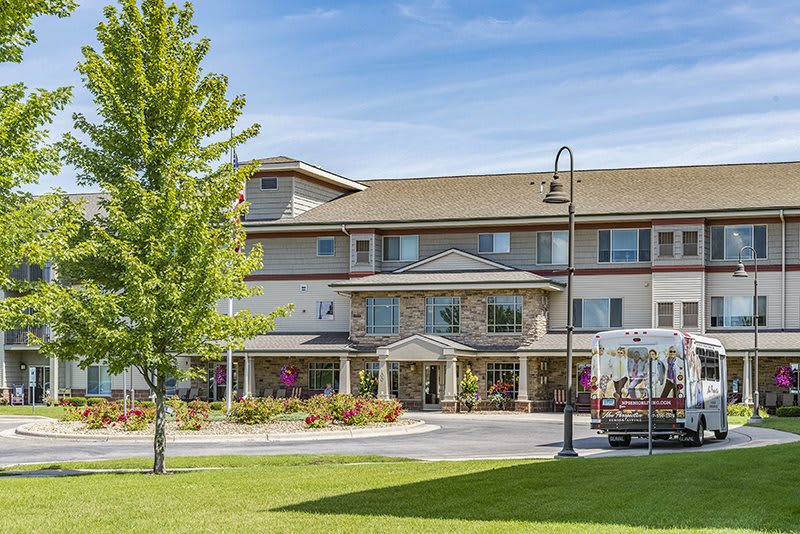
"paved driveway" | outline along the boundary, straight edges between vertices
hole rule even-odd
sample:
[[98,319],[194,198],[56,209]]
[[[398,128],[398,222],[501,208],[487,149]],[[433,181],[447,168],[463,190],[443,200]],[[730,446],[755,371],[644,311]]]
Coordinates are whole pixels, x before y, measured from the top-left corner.
[[[561,449],[562,419],[560,414],[469,415],[430,413],[410,413],[413,418],[439,426],[440,430],[419,434],[353,439],[272,443],[260,441],[168,443],[168,455],[271,454],[324,453],[347,454],[372,454],[435,460],[452,460],[470,458],[550,458]],[[1,417],[0,422],[0,465],[22,463],[151,456],[153,446],[147,442],[107,442],[58,440],[15,436],[14,428],[32,420],[28,418]],[[800,436],[767,429],[742,427],[732,430],[726,440],[717,442],[709,432],[703,449],[685,448],[676,441],[655,441],[653,450],[658,454],[702,450],[707,451],[800,441]],[[588,416],[575,416],[574,445],[581,456],[639,455],[648,453],[646,441],[635,439],[630,449],[610,449],[605,437],[590,430]]]

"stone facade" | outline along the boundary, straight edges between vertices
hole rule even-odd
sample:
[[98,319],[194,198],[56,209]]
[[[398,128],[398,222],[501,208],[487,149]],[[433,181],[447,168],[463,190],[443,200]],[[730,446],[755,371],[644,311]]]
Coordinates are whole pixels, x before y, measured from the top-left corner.
[[[542,290],[521,289],[519,290],[464,290],[448,293],[440,291],[406,292],[354,292],[351,301],[351,322],[350,326],[351,340],[359,346],[370,347],[382,346],[415,334],[425,334],[426,307],[426,297],[444,297],[457,296],[461,298],[460,313],[460,334],[437,334],[474,347],[486,347],[493,346],[516,347],[536,341],[547,332],[548,293]],[[518,334],[491,334],[487,332],[487,299],[491,296],[513,296],[518,295],[523,297],[523,318],[522,332]],[[366,335],[366,298],[399,298],[399,334],[391,336]]]

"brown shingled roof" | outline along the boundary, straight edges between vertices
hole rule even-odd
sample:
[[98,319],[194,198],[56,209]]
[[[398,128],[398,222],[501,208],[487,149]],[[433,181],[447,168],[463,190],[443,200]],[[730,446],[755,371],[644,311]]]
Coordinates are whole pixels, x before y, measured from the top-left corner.
[[[582,181],[576,187],[577,215],[667,213],[800,207],[800,162],[677,167],[581,170],[575,172],[575,179]],[[545,181],[545,191],[552,176],[551,172],[481,175],[428,178],[390,179],[362,181],[368,189],[347,195],[317,207],[297,217],[266,223],[272,225],[391,222],[542,217],[561,216],[566,212],[566,207],[542,203],[540,183]],[[569,172],[561,171],[561,175],[568,190]]]

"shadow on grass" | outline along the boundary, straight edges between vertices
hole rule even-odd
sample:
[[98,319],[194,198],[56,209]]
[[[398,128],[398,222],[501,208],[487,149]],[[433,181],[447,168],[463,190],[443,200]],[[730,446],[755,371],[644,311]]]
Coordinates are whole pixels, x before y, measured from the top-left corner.
[[[313,513],[492,521],[554,522],[627,525],[632,527],[796,530],[800,524],[800,499],[790,486],[791,466],[800,453],[800,445],[791,444],[752,449],[690,454],[529,462],[497,468],[350,493],[301,503],[273,510]],[[484,469],[490,462],[460,466],[436,464],[410,466],[411,474],[428,477],[469,468]]]

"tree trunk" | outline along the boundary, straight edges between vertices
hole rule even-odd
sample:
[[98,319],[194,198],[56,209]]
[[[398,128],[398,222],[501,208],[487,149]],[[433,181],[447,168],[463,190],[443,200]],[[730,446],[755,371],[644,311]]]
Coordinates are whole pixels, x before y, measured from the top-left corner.
[[153,472],[156,474],[166,474],[165,460],[166,446],[165,423],[165,379],[162,373],[156,377],[155,399],[156,405],[155,431],[154,438],[154,463]]

